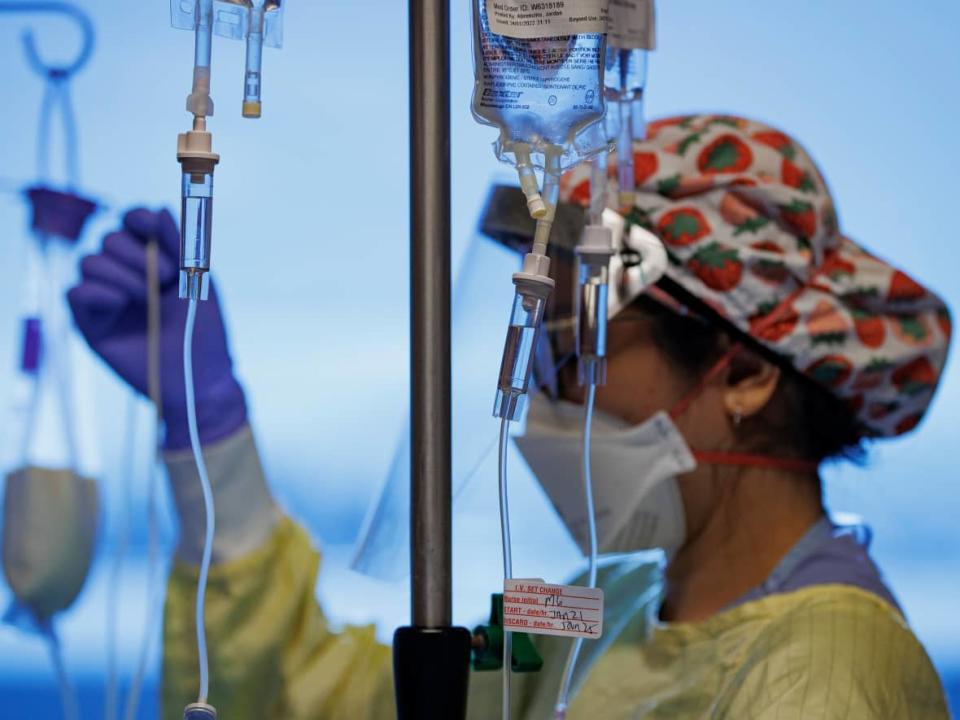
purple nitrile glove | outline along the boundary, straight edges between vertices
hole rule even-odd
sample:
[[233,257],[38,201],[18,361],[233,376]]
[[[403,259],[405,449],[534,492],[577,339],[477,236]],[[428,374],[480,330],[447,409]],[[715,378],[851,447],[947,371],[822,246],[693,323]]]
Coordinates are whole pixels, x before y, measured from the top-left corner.
[[[188,301],[178,298],[179,256],[180,237],[176,223],[167,209],[156,212],[140,208],[125,214],[122,229],[105,236],[100,253],[85,257],[81,263],[81,281],[68,292],[68,300],[78,328],[94,351],[132,387],[144,395],[148,393],[146,243],[155,237],[158,245],[158,275],[161,297],[160,364],[162,410],[166,425],[165,450],[179,450],[190,447],[183,370],[183,339]],[[215,287],[211,284],[209,300],[198,303],[193,350],[193,374],[195,383],[198,427],[201,444],[213,443],[230,435],[246,423],[247,413],[243,391],[233,374],[225,330]]]

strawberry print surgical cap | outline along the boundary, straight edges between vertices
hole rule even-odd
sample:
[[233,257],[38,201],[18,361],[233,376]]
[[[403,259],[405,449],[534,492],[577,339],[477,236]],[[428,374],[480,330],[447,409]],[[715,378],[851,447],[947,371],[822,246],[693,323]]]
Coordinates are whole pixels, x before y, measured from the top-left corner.
[[[840,230],[834,203],[821,173],[803,148],[789,136],[762,123],[738,117],[714,115],[695,115],[662,119],[650,125],[648,139],[635,143],[636,205],[623,211],[628,220],[653,230],[666,245],[670,261],[667,276],[715,311],[719,316],[791,364],[798,371],[843,399],[868,430],[876,436],[895,436],[915,428],[927,410],[944,368],[951,332],[951,319],[945,303],[933,292],[890,263],[873,255]],[[590,168],[583,163],[563,177],[562,200],[588,204]],[[610,198],[617,198],[615,156],[611,158]]]

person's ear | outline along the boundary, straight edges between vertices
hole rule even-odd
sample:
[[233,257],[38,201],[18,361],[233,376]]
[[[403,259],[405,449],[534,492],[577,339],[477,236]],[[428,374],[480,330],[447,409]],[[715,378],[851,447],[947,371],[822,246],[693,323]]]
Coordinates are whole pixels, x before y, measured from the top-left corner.
[[752,417],[762,411],[774,397],[782,373],[778,367],[748,350],[744,350],[736,355],[731,362],[724,394],[724,403],[726,411],[738,423],[740,419]]

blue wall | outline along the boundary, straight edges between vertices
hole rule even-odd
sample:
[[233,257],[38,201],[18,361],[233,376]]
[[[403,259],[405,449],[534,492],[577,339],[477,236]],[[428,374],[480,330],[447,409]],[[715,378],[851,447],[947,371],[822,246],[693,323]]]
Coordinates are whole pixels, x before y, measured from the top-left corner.
[[[243,46],[222,40],[215,45],[213,91],[218,110],[211,124],[218,153],[214,263],[227,310],[239,374],[245,382],[268,471],[278,496],[330,547],[330,570],[320,592],[335,619],[400,622],[405,608],[400,585],[389,607],[355,608],[368,582],[343,571],[348,554],[336,548],[354,539],[366,508],[389,469],[405,418],[407,385],[407,127],[405,2],[290,2],[284,50],[264,52],[264,117],[257,123],[240,118]],[[960,5],[949,0],[791,3],[686,1],[661,3],[658,50],[651,68],[649,110],[654,115],[706,109],[753,115],[789,130],[810,148],[834,188],[846,232],[923,280],[960,309],[956,201]],[[828,497],[836,509],[857,511],[873,523],[876,555],[956,699],[960,682],[960,629],[954,605],[960,585],[960,490],[954,454],[960,417],[960,371],[953,362],[928,422],[910,437],[878,447],[867,469],[830,468]],[[135,203],[174,205],[179,191],[174,136],[189,125],[183,105],[190,78],[192,37],[170,29],[164,1],[89,0],[83,4],[98,26],[98,52],[73,89],[80,123],[83,187],[115,209]],[[94,717],[98,687],[103,683],[106,580],[119,524],[121,443],[109,432],[125,409],[126,394],[97,361],[80,357],[89,427],[86,449],[109,497],[100,565],[78,608],[61,622],[68,662],[87,692],[86,717]],[[491,156],[492,131],[475,125],[468,113],[472,66],[467,2],[460,1],[453,16],[454,239],[457,258],[467,250],[488,182],[504,173]],[[0,184],[31,181],[35,172],[34,145],[41,87],[24,63],[16,34],[26,23],[0,16],[3,110],[0,114]],[[48,703],[30,717],[56,717],[55,694],[42,644],[4,626],[0,631],[0,695]],[[518,562],[534,569],[545,548],[567,543],[555,564],[571,563],[572,550],[536,492],[518,470],[518,503],[538,519],[519,539]],[[137,532],[132,564],[122,586],[121,665],[129,675],[143,625],[143,532]],[[23,270],[22,257],[9,250],[0,268],[0,379],[13,366],[16,300]],[[493,536],[489,476],[471,483],[460,506],[465,517],[460,541]],[[13,195],[0,195],[0,244],[16,249],[27,222],[22,203]],[[67,57],[77,45],[74,31],[62,20],[38,20],[41,52]],[[459,565],[458,619],[469,623],[483,610],[484,592]],[[470,557],[494,585],[498,549],[483,546]],[[508,282],[497,275],[488,283],[493,303],[509,302]],[[116,218],[110,212],[100,215],[86,237],[90,246]],[[142,513],[144,479],[138,476],[134,501]]]

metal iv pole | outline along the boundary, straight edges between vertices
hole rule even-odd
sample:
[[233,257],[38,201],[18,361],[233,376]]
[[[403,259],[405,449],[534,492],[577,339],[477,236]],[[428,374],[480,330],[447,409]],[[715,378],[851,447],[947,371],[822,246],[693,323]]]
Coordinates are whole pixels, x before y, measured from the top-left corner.
[[399,720],[454,720],[465,717],[471,638],[467,629],[452,626],[451,489],[451,202],[449,0],[409,0],[411,256],[411,564],[412,625],[397,629],[394,638],[394,676]]

